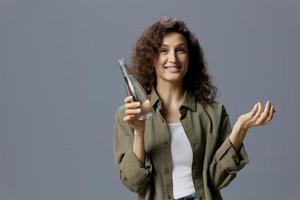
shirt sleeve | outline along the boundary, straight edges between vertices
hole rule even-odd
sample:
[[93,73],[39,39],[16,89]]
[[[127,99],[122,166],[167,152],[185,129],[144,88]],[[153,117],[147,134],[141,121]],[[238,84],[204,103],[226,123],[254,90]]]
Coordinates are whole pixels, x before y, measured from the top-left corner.
[[230,135],[231,131],[231,126],[229,117],[224,108],[223,107],[224,111],[220,129],[218,134],[222,142],[220,146],[215,153],[209,169],[210,175],[212,182],[216,188],[220,189],[226,186],[236,177],[236,173],[244,167],[249,161],[248,157],[243,144],[238,152],[231,143],[228,136]]
[[144,163],[139,159],[133,151],[133,132],[131,128],[123,121],[122,116],[116,114],[114,124],[114,153],[116,162],[118,167],[118,171],[120,179],[125,186],[130,190],[137,193],[140,193],[144,191],[148,182],[150,181],[152,170],[152,165],[148,156],[146,155]]

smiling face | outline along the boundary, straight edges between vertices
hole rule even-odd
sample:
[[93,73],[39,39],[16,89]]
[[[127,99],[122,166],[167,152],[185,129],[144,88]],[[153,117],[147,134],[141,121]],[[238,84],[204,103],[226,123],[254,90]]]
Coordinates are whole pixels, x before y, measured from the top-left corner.
[[187,43],[183,35],[179,33],[173,32],[175,33],[170,33],[166,35],[163,39],[162,44],[159,50],[157,57],[154,62],[157,80],[157,83],[160,84],[166,82],[182,82],[183,78],[187,71],[189,62],[188,57],[188,50]]

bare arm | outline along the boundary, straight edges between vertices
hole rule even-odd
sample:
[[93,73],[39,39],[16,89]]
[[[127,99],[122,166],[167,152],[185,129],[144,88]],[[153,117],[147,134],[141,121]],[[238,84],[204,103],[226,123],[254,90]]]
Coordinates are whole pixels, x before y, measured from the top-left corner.
[[135,129],[134,133],[133,150],[136,155],[140,160],[144,162],[145,158],[144,140],[144,132],[140,132],[136,130]]

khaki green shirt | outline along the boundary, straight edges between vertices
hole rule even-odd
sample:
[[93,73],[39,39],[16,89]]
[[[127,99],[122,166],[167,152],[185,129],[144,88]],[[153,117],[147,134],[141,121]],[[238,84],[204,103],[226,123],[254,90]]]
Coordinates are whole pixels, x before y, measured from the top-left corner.
[[[228,136],[231,132],[231,127],[229,117],[223,105],[217,102],[211,103],[202,103],[196,102],[195,98],[188,90],[185,95],[184,102],[179,110],[181,115],[180,120],[191,146],[193,152],[192,175],[193,182],[198,199],[205,200],[218,200],[222,198],[219,190],[229,184],[235,177],[237,172],[249,162],[244,146],[237,152],[230,143]],[[144,137],[146,157],[144,162],[138,159],[133,150],[133,130],[123,120],[124,114],[124,106],[120,107],[115,114],[114,131],[114,153],[120,178],[123,184],[130,190],[137,193],[139,200],[166,200],[173,199],[172,176],[171,140],[168,125],[161,114],[161,102],[157,94],[155,89],[152,89],[150,101],[153,107],[153,116],[146,120]]]

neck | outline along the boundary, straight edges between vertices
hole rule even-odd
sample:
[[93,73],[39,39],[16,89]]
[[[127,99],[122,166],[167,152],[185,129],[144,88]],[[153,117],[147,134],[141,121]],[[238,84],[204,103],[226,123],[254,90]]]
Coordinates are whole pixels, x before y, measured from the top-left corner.
[[183,103],[185,91],[184,91],[182,82],[174,83],[169,83],[159,84],[159,82],[158,81],[156,89],[159,96],[162,102],[163,107],[167,108],[167,109],[171,107],[178,107]]

